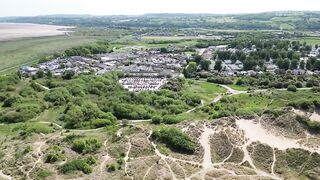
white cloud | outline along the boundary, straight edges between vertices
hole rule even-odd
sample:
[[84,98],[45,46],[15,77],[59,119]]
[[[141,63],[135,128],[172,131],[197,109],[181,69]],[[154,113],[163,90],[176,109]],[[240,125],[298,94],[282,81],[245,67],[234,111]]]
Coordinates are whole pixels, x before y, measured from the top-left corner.
[[22,0],[0,0],[0,16],[13,16],[26,15],[30,16],[34,15],[57,14],[87,14],[100,15],[123,14],[134,14],[157,13],[215,13],[219,14],[232,13],[245,13],[270,11],[289,10],[320,10],[320,1],[312,0],[305,0],[302,2],[290,0]]

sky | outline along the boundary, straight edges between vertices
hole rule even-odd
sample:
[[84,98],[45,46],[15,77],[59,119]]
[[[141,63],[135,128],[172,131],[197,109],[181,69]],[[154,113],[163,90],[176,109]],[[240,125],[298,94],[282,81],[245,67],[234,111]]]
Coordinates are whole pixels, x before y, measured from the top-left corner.
[[103,15],[139,15],[149,13],[202,13],[221,14],[244,13],[251,13],[271,11],[292,10],[299,10],[320,11],[320,0],[305,0],[301,1],[297,0],[0,0],[0,16],[32,16],[39,15],[62,14],[80,14]]

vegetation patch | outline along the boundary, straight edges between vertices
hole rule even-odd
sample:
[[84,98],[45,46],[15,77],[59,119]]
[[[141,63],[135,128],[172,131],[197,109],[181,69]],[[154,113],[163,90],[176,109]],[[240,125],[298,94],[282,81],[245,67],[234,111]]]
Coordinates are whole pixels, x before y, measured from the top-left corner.
[[90,167],[96,163],[96,159],[92,158],[94,157],[90,157],[86,159],[78,159],[69,161],[64,164],[60,166],[59,167],[59,171],[64,174],[69,173],[76,171],[81,171],[86,174],[88,174],[92,173],[92,167]]
[[170,127],[161,127],[163,128],[155,129],[154,130],[152,134],[152,138],[155,139],[155,140],[165,144],[171,149],[178,152],[191,154],[195,152],[196,148],[196,144],[193,141],[188,135],[184,133],[180,130],[176,128]]

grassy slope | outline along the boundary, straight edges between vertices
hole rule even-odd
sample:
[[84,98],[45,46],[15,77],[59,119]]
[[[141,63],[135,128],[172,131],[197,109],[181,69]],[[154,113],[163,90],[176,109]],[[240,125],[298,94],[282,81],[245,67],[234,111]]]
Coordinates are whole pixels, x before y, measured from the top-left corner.
[[239,110],[251,111],[255,112],[259,112],[263,111],[267,106],[269,110],[270,109],[278,109],[287,106],[290,101],[296,100],[294,101],[310,99],[319,98],[319,93],[315,93],[309,90],[300,90],[296,92],[280,91],[275,91],[266,93],[262,93],[259,95],[260,93],[256,93],[252,95],[247,94],[243,94],[230,97],[235,99],[237,100],[231,103],[221,103],[222,107],[226,106],[230,106],[234,107]]
[[34,63],[38,61],[37,59],[45,55],[51,54],[57,51],[63,50],[71,47],[80,45],[88,43],[95,41],[95,39],[81,36],[58,36],[54,37],[50,37],[36,38],[24,39],[13,41],[1,42],[0,47],[0,65],[1,63],[0,69],[0,73],[4,73],[9,72],[18,68],[22,65],[26,64],[30,64]]

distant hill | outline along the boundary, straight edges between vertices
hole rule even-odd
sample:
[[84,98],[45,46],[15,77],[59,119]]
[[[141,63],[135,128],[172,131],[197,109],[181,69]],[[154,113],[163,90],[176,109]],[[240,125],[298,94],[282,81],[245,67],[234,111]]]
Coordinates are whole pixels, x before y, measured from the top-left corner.
[[277,12],[268,12],[252,14],[228,14],[224,15],[220,14],[181,14],[177,13],[171,14],[163,13],[139,15],[134,16],[128,15],[92,16],[94,15],[51,15],[28,17],[8,17],[0,18],[0,22],[36,23],[45,24],[65,25],[86,26],[121,28],[199,28],[229,29],[250,30],[263,30],[267,29],[272,30],[278,30],[282,29],[289,30],[320,30],[320,12],[314,11],[279,11]]

